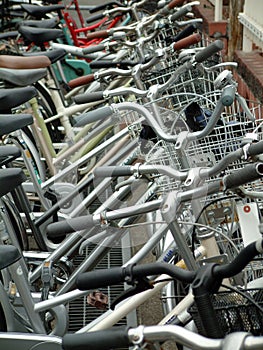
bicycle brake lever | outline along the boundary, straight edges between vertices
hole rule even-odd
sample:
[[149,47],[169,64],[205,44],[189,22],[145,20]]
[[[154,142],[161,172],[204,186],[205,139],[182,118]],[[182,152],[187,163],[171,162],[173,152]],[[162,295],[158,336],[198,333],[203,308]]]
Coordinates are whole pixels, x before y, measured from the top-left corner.
[[110,309],[113,310],[114,310],[117,304],[126,299],[132,296],[147,290],[152,289],[153,289],[153,286],[148,278],[141,278],[134,281],[133,280],[134,285],[132,287],[125,290],[111,303]]

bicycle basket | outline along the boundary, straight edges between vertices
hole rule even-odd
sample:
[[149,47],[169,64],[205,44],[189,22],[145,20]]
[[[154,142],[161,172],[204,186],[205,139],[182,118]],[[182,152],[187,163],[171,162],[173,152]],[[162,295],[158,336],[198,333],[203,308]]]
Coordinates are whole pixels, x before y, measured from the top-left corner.
[[[234,332],[241,331],[249,332],[256,336],[263,335],[263,314],[262,310],[263,304],[263,289],[252,289],[248,290],[242,290],[242,295],[237,292],[219,292],[214,295],[212,299],[218,322],[224,335]],[[194,305],[188,310],[192,316],[198,331],[202,335],[206,335],[202,322],[200,319],[196,306]]]
[[[175,93],[190,93],[205,94],[215,90],[214,81],[220,72],[212,71],[205,71],[200,66],[194,69],[190,69],[186,72],[177,77],[177,80],[170,87],[166,89],[165,94],[170,95]],[[178,66],[182,65],[181,64],[176,56],[177,55],[171,55],[160,60],[158,64],[147,71],[142,75],[142,80],[144,85],[147,90],[153,85],[158,84],[163,84],[167,82]],[[211,62],[206,65],[209,66],[213,65]],[[172,106],[176,108],[176,103]]]

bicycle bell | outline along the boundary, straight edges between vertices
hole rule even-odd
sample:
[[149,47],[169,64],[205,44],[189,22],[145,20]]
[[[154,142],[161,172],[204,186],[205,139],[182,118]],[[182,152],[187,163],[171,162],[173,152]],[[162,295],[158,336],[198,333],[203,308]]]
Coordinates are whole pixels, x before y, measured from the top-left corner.
[[230,84],[232,84],[232,80],[233,76],[232,72],[228,70],[223,70],[217,77],[214,81],[214,85],[216,89],[221,89],[225,87]]

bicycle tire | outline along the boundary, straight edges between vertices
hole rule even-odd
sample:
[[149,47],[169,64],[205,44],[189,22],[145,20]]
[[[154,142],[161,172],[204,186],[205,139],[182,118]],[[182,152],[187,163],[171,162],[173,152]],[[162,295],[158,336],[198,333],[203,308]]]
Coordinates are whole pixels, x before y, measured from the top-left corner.
[[1,332],[5,332],[7,331],[7,327],[5,315],[1,304],[0,302],[0,330]]
[[[47,89],[39,82],[38,82],[34,85],[38,91],[38,102],[41,112],[41,114],[45,120],[57,114],[57,111],[54,103]],[[61,131],[59,131],[60,122],[59,120],[55,120],[47,124],[47,128],[51,138],[52,142],[61,142],[64,136],[63,135]]]
[[22,219],[18,210],[15,205],[11,200],[11,199],[6,196],[2,198],[3,203],[4,201],[5,208],[14,228],[14,231],[16,234],[21,251],[24,251],[29,249],[29,243],[27,233],[23,223]]

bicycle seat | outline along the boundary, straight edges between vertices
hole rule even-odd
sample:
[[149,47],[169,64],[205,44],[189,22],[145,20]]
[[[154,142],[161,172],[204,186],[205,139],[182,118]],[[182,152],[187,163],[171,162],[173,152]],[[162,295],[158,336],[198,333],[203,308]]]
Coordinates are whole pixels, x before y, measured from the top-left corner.
[[67,55],[67,52],[63,49],[59,48],[57,49],[53,49],[49,51],[47,51],[24,53],[23,55],[26,57],[30,56],[33,57],[45,56],[50,60],[51,64],[52,64],[58,61],[63,58]]
[[47,56],[43,54],[36,58],[35,56],[29,57],[16,56],[8,55],[0,55],[0,67],[2,68],[17,69],[27,69],[40,68],[44,68],[48,67],[51,63],[51,62]]
[[32,16],[40,19],[44,17],[45,17],[45,15],[49,13],[54,12],[65,9],[65,6],[61,4],[53,5],[49,5],[41,6],[30,4],[21,4],[21,8],[26,12]]
[[34,69],[23,69],[19,70],[15,69],[0,68],[0,71],[1,79],[11,84],[12,86],[17,87],[23,87],[31,85],[35,83],[46,76],[48,71],[44,68]]
[[26,179],[26,177],[22,169],[18,168],[9,168],[5,169],[0,169],[0,197],[1,197],[7,194],[23,183]]
[[20,26],[18,30],[21,35],[26,39],[31,42],[35,43],[36,45],[41,46],[43,43],[51,41],[63,36],[64,35],[62,30],[58,29],[34,28],[36,27],[22,26],[24,25]]
[[26,20],[21,22],[20,25],[33,27],[50,29],[55,28],[59,22],[59,18],[57,17],[53,17],[55,18],[51,18],[39,20]]
[[0,113],[10,113],[12,108],[19,106],[24,103],[37,96],[37,91],[34,87],[28,86],[30,87],[22,87],[7,89],[0,89]]
[[0,114],[0,137],[1,137],[8,134],[12,132],[20,129],[33,123],[33,119],[32,115],[28,114]]
[[1,245],[0,248],[0,270],[5,268],[9,266],[20,259],[20,254],[18,250],[15,246],[9,245]]
[[15,146],[11,145],[6,145],[4,146],[0,146],[0,167],[2,167],[6,165],[17,158],[21,155],[21,152],[19,148]]

